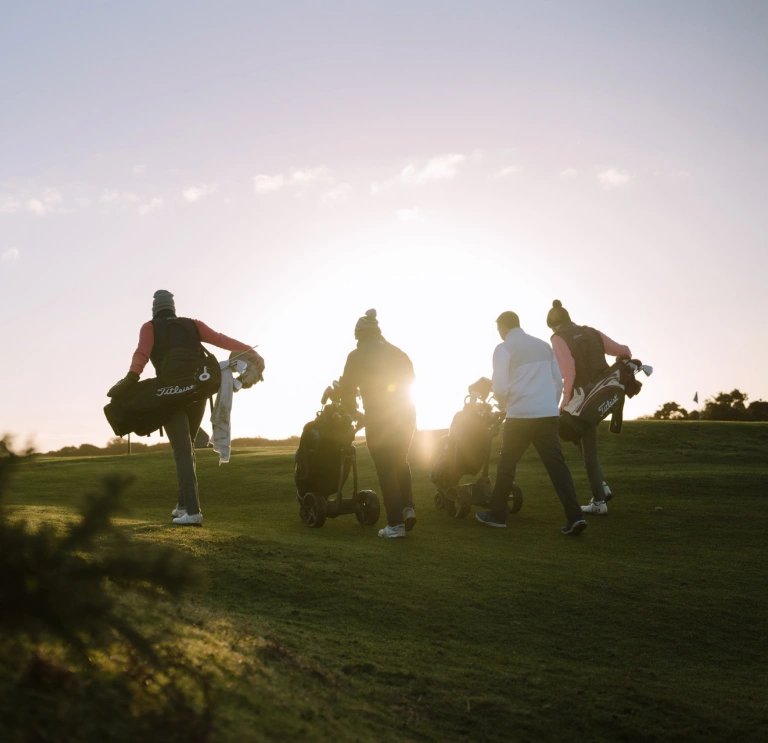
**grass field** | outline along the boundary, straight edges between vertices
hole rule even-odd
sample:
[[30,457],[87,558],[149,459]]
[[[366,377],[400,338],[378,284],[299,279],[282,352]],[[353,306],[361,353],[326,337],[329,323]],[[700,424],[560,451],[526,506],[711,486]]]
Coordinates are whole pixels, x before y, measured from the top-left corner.
[[[426,460],[414,463],[418,526],[406,540],[379,540],[374,528],[360,526],[352,515],[329,521],[318,531],[301,524],[292,484],[292,450],[242,449],[222,468],[211,451],[197,458],[205,527],[176,529],[169,525],[176,489],[172,458],[166,453],[116,457],[36,460],[21,465],[12,484],[11,501],[17,513],[33,521],[68,518],[83,495],[108,471],[130,472],[138,478],[128,493],[132,510],[122,527],[138,539],[175,545],[205,566],[209,581],[180,608],[160,606],[158,621],[200,665],[215,667],[213,741],[312,740],[358,741],[713,740],[768,740],[768,609],[767,570],[768,424],[630,422],[619,438],[601,430],[603,468],[615,495],[608,516],[590,518],[588,530],[578,539],[561,537],[564,514],[538,460],[530,451],[517,472],[526,502],[505,531],[483,528],[473,517],[456,522],[434,507]],[[566,449],[582,502],[590,500],[586,479],[572,446]],[[366,449],[359,449],[361,486],[378,489]]]

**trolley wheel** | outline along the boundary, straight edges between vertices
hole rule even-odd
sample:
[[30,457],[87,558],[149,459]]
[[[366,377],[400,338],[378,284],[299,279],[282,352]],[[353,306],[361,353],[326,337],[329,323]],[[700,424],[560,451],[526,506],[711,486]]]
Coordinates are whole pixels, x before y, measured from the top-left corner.
[[304,497],[300,509],[300,518],[305,525],[311,528],[321,528],[325,523],[327,516],[327,502],[325,498],[317,496],[312,493],[307,493]]
[[[448,497],[445,497],[445,509],[448,516],[455,519],[462,519],[467,517],[471,510],[471,505]],[[458,498],[458,493],[456,493],[456,498]]]
[[523,494],[521,488],[514,482],[509,500],[508,501],[508,505],[510,513],[514,514],[519,512],[523,505]]
[[378,522],[380,515],[380,505],[379,500],[375,492],[368,490],[358,493],[358,499],[355,512],[358,522],[362,525],[370,526],[374,525]]
[[444,508],[445,504],[445,499],[444,495],[441,491],[435,492],[434,501],[434,505],[439,509]]

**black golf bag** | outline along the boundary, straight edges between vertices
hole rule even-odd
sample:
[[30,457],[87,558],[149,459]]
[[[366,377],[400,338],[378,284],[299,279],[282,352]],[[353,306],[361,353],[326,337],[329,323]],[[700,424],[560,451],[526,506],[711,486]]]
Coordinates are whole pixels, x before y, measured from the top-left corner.
[[319,496],[328,497],[338,491],[340,482],[344,483],[348,477],[351,465],[349,459],[340,457],[340,452],[348,451],[355,439],[355,429],[350,415],[342,415],[326,410],[321,410],[315,419],[304,426],[295,458],[294,478],[297,489],[297,498],[300,502],[307,493],[311,492]]
[[652,367],[643,365],[639,360],[619,359],[607,369],[601,379],[585,388],[575,388],[568,404],[564,407],[560,417],[560,437],[568,441],[576,442],[580,440],[586,428],[596,426],[607,417],[611,416],[610,432],[617,434],[621,432],[623,421],[623,411],[626,398],[634,397],[642,390],[642,384],[635,376],[642,371],[647,377],[653,373]]
[[194,403],[211,398],[218,391],[221,381],[221,372],[219,364],[215,357],[201,345],[199,353],[193,354],[187,350],[169,351],[158,377],[137,382],[105,406],[104,413],[115,434],[121,436],[131,433],[144,436],[158,430],[169,415]]
[[[504,420],[504,412],[497,409],[494,403],[488,402],[491,395],[491,382],[484,377],[469,387],[463,409],[454,416],[447,436],[440,440],[431,474],[431,482],[436,486],[435,505],[439,508],[445,507],[449,516],[462,519],[469,514],[472,505],[487,505],[492,491],[489,469],[492,443]],[[510,504],[510,511],[516,513],[522,506],[522,492],[515,484]],[[473,483],[459,485],[462,478],[468,475],[476,476],[481,473],[479,479]]]
[[[321,401],[322,407],[315,419],[304,426],[294,461],[294,474],[301,519],[309,528],[321,528],[328,518],[354,513],[362,525],[373,525],[379,520],[380,506],[376,492],[369,490],[358,491],[356,452],[353,442],[360,425],[356,426],[351,415],[345,414],[341,406],[338,381],[332,386],[327,388]],[[344,500],[342,491],[351,471],[353,475],[353,497]]]

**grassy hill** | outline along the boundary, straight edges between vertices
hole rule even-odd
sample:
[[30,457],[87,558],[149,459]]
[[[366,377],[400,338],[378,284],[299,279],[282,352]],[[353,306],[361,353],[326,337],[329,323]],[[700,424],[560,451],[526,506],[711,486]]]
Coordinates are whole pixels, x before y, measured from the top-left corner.
[[[12,484],[11,502],[17,514],[38,522],[70,518],[82,495],[108,471],[130,472],[138,478],[129,493],[131,512],[121,527],[138,539],[174,545],[205,566],[209,582],[181,607],[157,606],[157,626],[174,636],[188,661],[211,673],[212,741],[325,740],[345,741],[676,740],[765,740],[768,736],[768,594],[765,587],[768,478],[768,424],[630,422],[619,438],[601,429],[602,465],[615,495],[607,517],[592,517],[582,538],[562,538],[563,512],[536,456],[530,451],[517,471],[526,502],[505,531],[483,528],[473,517],[457,522],[433,507],[427,452],[413,452],[418,526],[406,540],[381,540],[350,516],[328,521],[322,530],[309,530],[300,522],[292,482],[292,449],[237,449],[228,465],[219,467],[212,451],[197,455],[204,528],[175,529],[169,525],[176,489],[172,458],[166,453],[94,458],[42,459],[22,464]],[[582,502],[590,500],[586,478],[572,446],[566,448]],[[361,487],[379,488],[365,447],[359,450]],[[60,728],[61,740],[87,740],[70,721]],[[102,726],[120,741],[123,722],[118,714]],[[105,739],[102,728],[89,739]]]

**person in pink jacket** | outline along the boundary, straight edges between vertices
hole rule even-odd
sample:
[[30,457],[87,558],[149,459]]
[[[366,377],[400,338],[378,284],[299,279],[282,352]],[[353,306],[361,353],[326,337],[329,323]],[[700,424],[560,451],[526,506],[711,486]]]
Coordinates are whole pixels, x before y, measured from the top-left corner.
[[[579,326],[572,321],[568,312],[559,300],[555,300],[547,316],[547,325],[553,330],[552,347],[562,375],[564,388],[560,409],[567,405],[575,388],[583,389],[587,392],[600,380],[609,366],[605,354],[619,358],[631,358],[630,348],[616,342],[603,333],[588,326]],[[607,501],[613,497],[605,482],[598,456],[597,447],[596,427],[587,427],[584,435],[577,444],[583,459],[592,491],[592,499],[589,505],[581,507],[584,513],[607,514]]]
[[[146,365],[150,360],[158,375],[169,352],[186,352],[192,355],[200,353],[201,343],[207,343],[229,351],[249,351],[251,347],[244,343],[217,332],[199,320],[176,316],[174,295],[166,290],[158,290],[153,297],[152,320],[143,324],[140,330],[138,346],[133,355],[129,371],[126,376],[110,389],[108,396],[116,396],[137,382]],[[173,523],[179,526],[202,525],[202,514],[200,508],[194,449],[194,442],[205,412],[206,401],[202,400],[170,415],[163,425],[173,450],[179,487],[177,505],[172,511]],[[263,359],[256,354],[260,372],[264,369]]]

